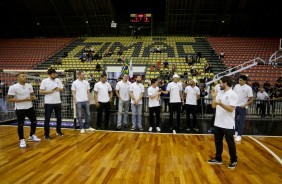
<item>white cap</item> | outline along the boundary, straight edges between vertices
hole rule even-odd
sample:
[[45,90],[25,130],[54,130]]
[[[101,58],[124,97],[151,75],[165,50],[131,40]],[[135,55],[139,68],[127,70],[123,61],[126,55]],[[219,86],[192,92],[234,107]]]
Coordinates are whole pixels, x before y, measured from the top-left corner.
[[175,74],[174,73],[173,78],[181,78],[177,75],[179,74]]

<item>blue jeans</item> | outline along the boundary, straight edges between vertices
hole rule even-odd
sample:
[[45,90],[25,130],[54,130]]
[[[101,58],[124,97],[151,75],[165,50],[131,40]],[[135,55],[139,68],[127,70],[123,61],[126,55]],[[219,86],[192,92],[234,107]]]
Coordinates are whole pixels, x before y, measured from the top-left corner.
[[8,112],[4,98],[0,98],[0,108],[4,113],[8,113]]
[[235,131],[238,132],[238,136],[241,136],[243,132],[244,128],[244,125],[246,117],[246,113],[247,109],[246,108],[236,107],[235,114]]
[[124,101],[120,99],[119,98],[118,109],[118,116],[117,127],[121,126],[122,125],[121,121],[122,123],[122,114],[123,116],[123,121],[124,125],[128,125],[127,119],[128,117],[129,106],[130,102],[128,101]]
[[80,126],[80,129],[84,129],[84,124],[82,120],[82,109],[84,110],[85,114],[85,127],[86,129],[90,128],[90,112],[89,101],[84,101],[86,102],[77,102],[76,104],[77,112],[77,116],[78,122]]
[[[142,128],[142,104],[140,104],[136,105],[131,103],[132,117],[132,127],[135,128],[136,128],[136,126],[137,124],[135,124],[138,123],[138,126],[139,129]],[[137,123],[136,121],[136,117],[137,119]]]

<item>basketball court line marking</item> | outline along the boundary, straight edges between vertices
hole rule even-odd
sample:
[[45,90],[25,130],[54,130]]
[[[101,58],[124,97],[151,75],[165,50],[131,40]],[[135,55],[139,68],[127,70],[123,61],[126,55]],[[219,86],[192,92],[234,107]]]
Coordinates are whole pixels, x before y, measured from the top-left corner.
[[278,158],[280,157],[275,154],[275,153],[262,143],[254,138],[250,136],[248,136],[249,138],[253,140],[260,145],[270,153],[282,166],[282,159]]

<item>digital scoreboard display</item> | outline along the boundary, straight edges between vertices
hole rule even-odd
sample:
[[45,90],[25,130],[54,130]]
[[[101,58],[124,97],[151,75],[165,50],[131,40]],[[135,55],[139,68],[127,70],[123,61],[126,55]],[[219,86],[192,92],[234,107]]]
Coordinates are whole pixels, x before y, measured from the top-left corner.
[[130,19],[131,23],[151,23],[151,13],[148,13],[144,14],[130,14]]

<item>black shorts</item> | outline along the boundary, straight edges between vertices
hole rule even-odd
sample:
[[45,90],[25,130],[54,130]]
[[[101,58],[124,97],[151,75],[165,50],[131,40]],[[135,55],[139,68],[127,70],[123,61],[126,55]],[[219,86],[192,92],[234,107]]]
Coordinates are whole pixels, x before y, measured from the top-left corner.
[[25,117],[29,117],[27,118],[29,119],[31,123],[36,122],[36,118],[35,111],[33,107],[32,107],[28,109],[16,109],[16,113],[17,119],[19,124],[24,124],[25,118]]

